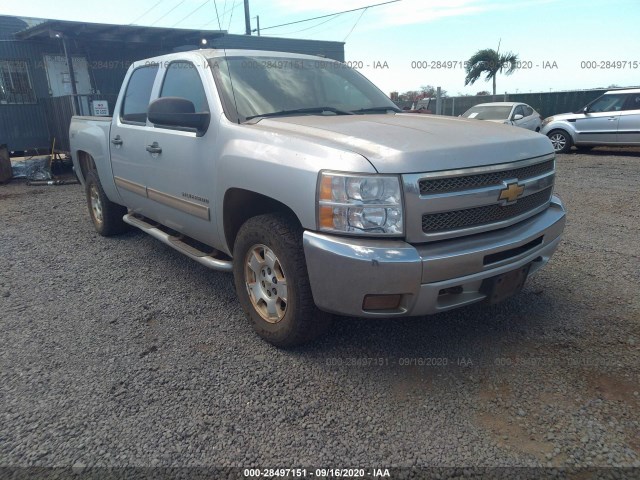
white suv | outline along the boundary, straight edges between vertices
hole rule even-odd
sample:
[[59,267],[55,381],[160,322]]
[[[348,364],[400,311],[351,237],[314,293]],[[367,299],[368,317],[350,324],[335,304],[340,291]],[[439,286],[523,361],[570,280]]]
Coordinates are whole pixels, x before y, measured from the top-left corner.
[[640,88],[607,92],[590,103],[577,113],[569,113],[554,115],[543,120],[541,132],[549,137],[557,153],[567,153],[573,144],[578,148],[588,148],[600,145],[625,146],[640,145]]

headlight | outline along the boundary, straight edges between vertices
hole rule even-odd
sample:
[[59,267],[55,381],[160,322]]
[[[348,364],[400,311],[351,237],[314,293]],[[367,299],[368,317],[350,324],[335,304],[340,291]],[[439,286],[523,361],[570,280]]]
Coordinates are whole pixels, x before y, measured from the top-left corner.
[[395,176],[367,175],[352,175],[344,173],[320,172],[317,195],[318,199],[318,226],[321,231],[367,235],[399,236],[403,234],[403,221],[402,198],[399,178]]
[[552,117],[547,117],[542,121],[542,125],[543,127],[549,123],[553,121],[554,118]]

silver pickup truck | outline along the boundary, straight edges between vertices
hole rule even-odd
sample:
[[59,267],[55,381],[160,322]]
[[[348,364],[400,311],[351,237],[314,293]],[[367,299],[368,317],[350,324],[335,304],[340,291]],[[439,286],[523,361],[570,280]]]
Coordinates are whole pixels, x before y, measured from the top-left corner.
[[566,219],[561,199],[554,195],[555,157],[551,143],[545,136],[509,126],[449,117],[403,114],[384,94],[360,74],[341,63],[318,57],[277,52],[203,50],[167,55],[134,63],[127,73],[112,118],[73,117],[69,131],[75,170],[85,188],[90,216],[100,235],[120,234],[131,224],[211,269],[233,272],[238,299],[258,335],[282,348],[310,340],[326,330],[332,314],[366,317],[424,316],[479,302],[496,303],[520,291],[528,275],[543,267],[559,244]]

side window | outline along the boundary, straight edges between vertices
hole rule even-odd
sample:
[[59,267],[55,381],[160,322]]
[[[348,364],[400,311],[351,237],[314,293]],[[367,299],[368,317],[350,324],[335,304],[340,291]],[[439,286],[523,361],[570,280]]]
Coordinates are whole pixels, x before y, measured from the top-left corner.
[[533,113],[533,109],[531,107],[527,106],[523,106],[525,114],[524,112],[524,114],[525,118],[527,116],[531,116]]
[[525,113],[524,109],[522,105],[520,105],[515,108],[513,116],[514,115],[521,115],[524,117],[526,116]]
[[611,112],[620,111],[624,102],[626,98],[626,95],[616,94],[605,94],[599,98],[589,105],[589,112],[595,113],[598,112]]
[[162,86],[160,97],[180,97],[189,100],[194,104],[196,112],[208,112],[209,109],[204,88],[196,67],[190,62],[179,61],[171,63],[168,68]]
[[136,69],[131,76],[126,90],[121,112],[121,121],[128,123],[146,123],[147,117],[147,109],[150,99],[153,86],[158,69],[158,65],[151,65]]
[[625,103],[622,109],[626,111],[631,110],[640,110],[640,92],[636,93],[633,93],[628,95]]

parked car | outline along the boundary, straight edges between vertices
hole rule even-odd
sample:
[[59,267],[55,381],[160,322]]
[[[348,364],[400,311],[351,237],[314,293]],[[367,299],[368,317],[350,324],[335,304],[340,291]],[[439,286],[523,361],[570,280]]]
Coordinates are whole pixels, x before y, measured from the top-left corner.
[[579,148],[589,148],[600,145],[625,146],[640,145],[640,88],[632,89],[608,91],[575,113],[567,113],[555,115],[544,119],[541,132],[549,137],[556,152],[563,153],[569,152],[572,146]]
[[238,50],[200,50],[173,54],[135,62],[127,72],[111,118],[73,116],[69,129],[74,168],[85,188],[90,217],[99,235],[114,235],[132,225],[208,268],[233,273],[239,302],[256,332],[265,340],[283,348],[312,339],[326,329],[333,313],[360,317],[387,318],[433,314],[479,302],[496,303],[518,292],[528,277],[546,264],[560,242],[566,214],[561,200],[553,194],[556,156],[547,137],[524,130],[459,119],[401,113],[386,95],[356,71],[326,58],[287,53]]
[[465,112],[461,117],[480,120],[485,120],[517,126],[538,132],[541,128],[542,116],[527,104],[515,102],[493,102],[476,105]]
[[435,109],[435,98],[426,98],[413,103],[410,109],[404,110],[404,112],[409,113],[428,114],[432,114]]

